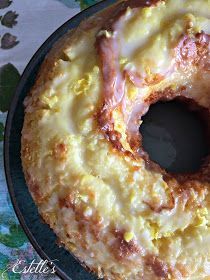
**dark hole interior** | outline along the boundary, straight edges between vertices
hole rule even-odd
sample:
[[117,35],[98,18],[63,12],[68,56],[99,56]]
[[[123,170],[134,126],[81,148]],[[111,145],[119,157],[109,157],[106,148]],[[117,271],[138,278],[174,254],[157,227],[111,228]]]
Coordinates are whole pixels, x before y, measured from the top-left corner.
[[202,164],[203,160],[209,153],[206,124],[198,112],[192,111],[189,108],[186,104],[179,101],[170,101],[168,102],[159,102],[150,106],[150,108],[146,115],[142,117],[143,122],[140,127],[140,132],[142,136],[143,148],[148,154],[150,159],[158,164],[168,172],[177,173],[193,173],[197,171]]

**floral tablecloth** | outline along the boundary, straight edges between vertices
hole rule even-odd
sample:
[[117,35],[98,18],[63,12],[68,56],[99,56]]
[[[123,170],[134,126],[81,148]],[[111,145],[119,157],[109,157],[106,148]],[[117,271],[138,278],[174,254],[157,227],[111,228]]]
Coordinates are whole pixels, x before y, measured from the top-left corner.
[[12,96],[21,74],[32,56],[49,35],[54,31],[62,24],[81,10],[97,2],[97,0],[0,0],[0,280],[15,279],[58,279],[57,275],[53,275],[38,273],[32,273],[14,269],[17,260],[21,260],[24,264],[29,265],[34,261],[38,262],[41,260],[33,248],[19,224],[13,209],[6,185],[3,162],[3,139],[5,122],[7,113]]

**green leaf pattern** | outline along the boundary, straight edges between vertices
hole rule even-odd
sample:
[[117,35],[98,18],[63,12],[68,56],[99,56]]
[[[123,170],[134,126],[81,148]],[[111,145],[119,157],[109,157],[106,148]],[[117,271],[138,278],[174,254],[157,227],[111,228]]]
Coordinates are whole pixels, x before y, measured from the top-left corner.
[[9,233],[1,233],[0,231],[0,242],[5,245],[12,248],[21,247],[27,240],[25,235],[22,230],[22,228],[17,224],[15,223],[9,226]]
[[2,36],[1,41],[1,48],[5,50],[15,47],[15,46],[20,42],[16,40],[17,38],[18,37],[11,35],[13,34],[7,33],[6,33]]
[[17,13],[12,11],[8,11],[4,16],[1,16],[0,21],[1,19],[1,24],[9,28],[11,28],[17,24],[17,20],[16,20],[18,16],[18,14]]
[[12,1],[10,0],[0,0],[0,9],[2,9],[6,8],[11,5]]
[[[17,37],[7,32],[2,35],[0,35],[0,48],[4,50],[7,50],[12,48],[16,46],[19,42],[17,39]],[[1,25],[6,26],[4,27],[10,28],[14,27],[17,23],[17,19],[18,15],[16,12],[13,11],[9,11],[5,13],[7,14],[1,15],[0,16],[0,21]],[[6,0],[0,0],[0,9],[3,9],[11,5],[12,1]]]
[[2,112],[6,112],[9,108],[10,102],[14,93],[16,87],[18,83],[20,76],[20,75],[17,69],[10,63],[1,66],[0,69],[0,111]]

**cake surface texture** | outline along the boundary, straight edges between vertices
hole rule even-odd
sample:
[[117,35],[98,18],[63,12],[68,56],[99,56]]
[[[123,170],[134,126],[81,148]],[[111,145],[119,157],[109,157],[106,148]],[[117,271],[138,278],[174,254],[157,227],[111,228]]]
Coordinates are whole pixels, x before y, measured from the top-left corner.
[[197,280],[210,279],[210,158],[206,158],[200,169],[192,174],[170,174],[151,161],[142,147],[139,129],[141,118],[148,110],[150,105],[160,100],[178,99],[196,103],[208,116],[210,108],[210,0],[128,0],[118,2],[84,21],[75,29],[70,31],[55,44],[43,62],[34,85],[24,101],[25,113],[21,142],[21,154],[23,169],[27,185],[42,217],[55,233],[60,243],[77,257],[81,263],[102,278],[113,280],[132,280],[181,279]]

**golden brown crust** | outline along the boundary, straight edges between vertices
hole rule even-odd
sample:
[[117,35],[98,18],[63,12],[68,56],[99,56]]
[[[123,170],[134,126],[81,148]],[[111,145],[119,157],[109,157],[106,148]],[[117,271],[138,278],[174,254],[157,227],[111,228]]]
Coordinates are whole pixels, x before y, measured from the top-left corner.
[[154,272],[155,275],[160,278],[168,278],[169,270],[170,272],[168,265],[162,261],[158,259],[158,257],[157,257],[153,255],[147,257],[145,262],[147,266],[151,267],[151,268]]
[[[198,2],[192,2],[193,10],[186,3],[180,2],[186,10],[187,15],[181,15],[178,8],[170,1],[137,1],[129,0],[117,3],[106,10],[81,23],[77,29],[71,31],[58,41],[48,54],[39,71],[36,82],[25,101],[26,111],[23,130],[21,154],[26,182],[43,218],[57,234],[60,243],[73,253],[84,266],[105,279],[118,280],[182,279],[186,277],[207,277],[205,265],[210,256],[209,250],[204,245],[209,239],[208,217],[209,199],[209,158],[196,174],[176,175],[168,173],[150,160],[148,155],[141,149],[141,137],[138,132],[140,118],[147,112],[150,105],[160,100],[169,100],[176,98],[187,101],[192,110],[198,110],[191,100],[195,100],[203,109],[202,114],[209,117],[210,102],[206,80],[209,76],[209,35],[201,30],[193,29],[192,22],[196,25],[200,18],[195,19],[187,13],[194,13]],[[153,44],[158,55],[159,49],[168,51],[163,60],[171,63],[158,68],[155,57],[149,59],[154,52],[147,53]],[[142,31],[131,27],[144,22],[149,31]],[[201,90],[196,86],[204,84],[202,93],[194,93],[191,89]],[[184,74],[196,84],[184,83]],[[117,40],[123,38],[127,49]],[[135,42],[137,36],[144,38],[139,42]],[[131,47],[141,45],[137,51]],[[207,7],[207,1],[203,0],[203,6]],[[162,49],[158,44],[159,40],[163,45]],[[149,23],[157,18],[156,23]],[[142,46],[142,40],[147,47]]]

